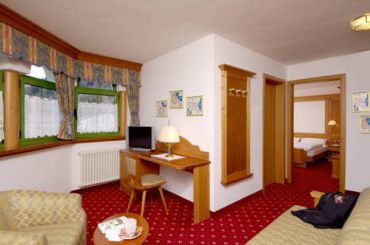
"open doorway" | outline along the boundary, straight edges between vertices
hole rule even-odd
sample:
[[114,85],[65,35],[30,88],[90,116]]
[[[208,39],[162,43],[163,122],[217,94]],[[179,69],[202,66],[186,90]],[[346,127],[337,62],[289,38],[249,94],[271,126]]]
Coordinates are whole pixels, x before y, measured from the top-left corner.
[[330,171],[327,178],[339,179],[339,190],[344,192],[345,162],[345,75],[334,75],[330,76],[298,80],[288,82],[287,97],[288,119],[287,150],[287,178],[290,183],[294,177],[293,167],[314,168],[324,171]]

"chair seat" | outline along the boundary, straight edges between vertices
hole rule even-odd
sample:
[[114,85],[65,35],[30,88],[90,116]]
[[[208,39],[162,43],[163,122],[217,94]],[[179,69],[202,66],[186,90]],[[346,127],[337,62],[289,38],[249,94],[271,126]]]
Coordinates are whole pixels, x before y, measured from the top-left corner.
[[58,245],[76,245],[80,244],[81,238],[83,234],[83,229],[80,224],[75,223],[77,224],[57,224],[47,225],[35,226],[30,228],[24,229],[21,231],[32,233],[41,233],[45,235],[47,239],[49,244]]
[[141,177],[141,185],[144,186],[159,186],[164,184],[165,182],[166,184],[166,179],[158,175],[154,174],[147,174],[142,176]]

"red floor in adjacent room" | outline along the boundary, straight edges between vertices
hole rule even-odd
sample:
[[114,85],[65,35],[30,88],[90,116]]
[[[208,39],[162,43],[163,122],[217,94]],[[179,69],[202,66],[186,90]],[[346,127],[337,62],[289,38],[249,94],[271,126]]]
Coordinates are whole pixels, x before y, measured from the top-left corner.
[[[193,205],[194,204],[166,191],[165,195],[170,215],[166,216],[160,199],[156,197],[150,205],[148,200],[144,215],[150,225],[150,232],[145,244],[244,244],[278,216],[291,206],[295,204],[305,206],[313,206],[313,201],[309,195],[310,190],[326,191],[338,191],[338,179],[331,179],[331,164],[327,162],[314,163],[310,168],[305,169],[299,168],[294,168],[294,180],[292,184],[272,184],[267,187],[265,195],[260,192],[245,198],[215,213],[211,213],[211,218],[196,225],[192,224]],[[129,198],[119,190],[118,182],[78,191],[82,195],[83,205],[88,217],[88,244],[93,244],[92,235],[98,223],[110,216],[118,213],[125,212]],[[140,203],[134,201],[130,212],[139,213]]]

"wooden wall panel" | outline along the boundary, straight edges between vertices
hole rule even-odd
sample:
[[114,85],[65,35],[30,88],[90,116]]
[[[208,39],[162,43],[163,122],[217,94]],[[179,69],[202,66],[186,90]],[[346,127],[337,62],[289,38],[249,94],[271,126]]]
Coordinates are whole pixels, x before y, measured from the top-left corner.
[[249,121],[250,114],[249,110],[250,98],[250,90],[249,86],[250,81],[249,77],[253,76],[255,73],[228,65],[220,65],[222,78],[221,91],[221,104],[222,144],[221,154],[222,164],[222,184],[228,184],[248,177],[252,175],[250,172],[250,143],[249,134],[250,126]]

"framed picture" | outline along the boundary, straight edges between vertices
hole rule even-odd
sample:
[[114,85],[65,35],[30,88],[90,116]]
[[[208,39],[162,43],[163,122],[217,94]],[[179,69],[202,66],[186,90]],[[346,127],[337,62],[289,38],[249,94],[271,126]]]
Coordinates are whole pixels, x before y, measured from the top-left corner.
[[364,112],[369,111],[369,92],[361,92],[359,93],[354,93],[353,96],[353,112]]
[[168,101],[166,100],[162,100],[160,101],[156,101],[156,117],[167,117],[168,115]]
[[370,134],[370,115],[366,115],[364,116],[360,116],[360,133],[366,134]]
[[203,96],[194,96],[190,97],[187,97],[186,100],[186,115],[189,116],[202,116],[203,114]]
[[178,90],[176,91],[170,91],[169,106],[170,109],[178,109],[183,108],[183,90]]

